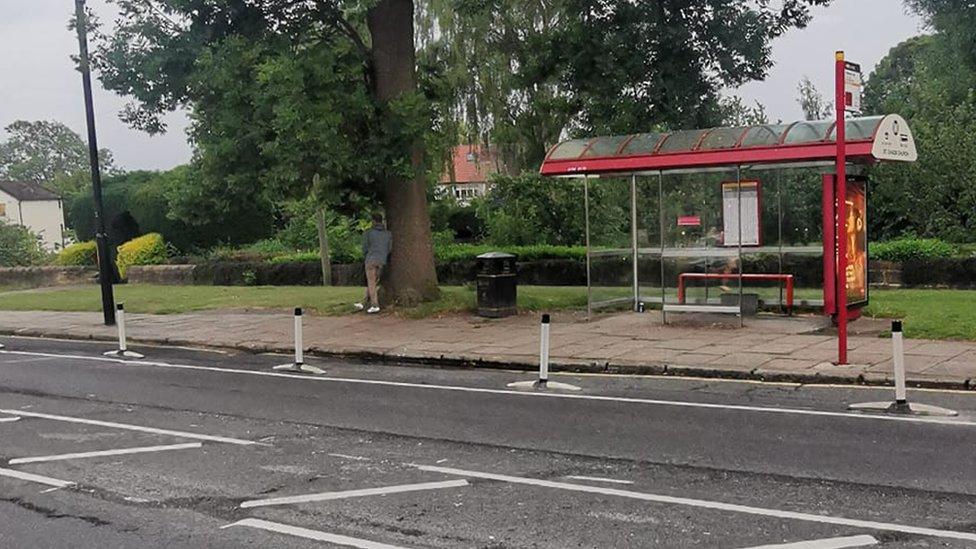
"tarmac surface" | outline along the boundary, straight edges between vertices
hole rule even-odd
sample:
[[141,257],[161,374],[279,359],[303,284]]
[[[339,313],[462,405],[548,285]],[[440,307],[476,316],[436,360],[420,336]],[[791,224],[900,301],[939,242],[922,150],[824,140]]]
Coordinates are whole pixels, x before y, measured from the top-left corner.
[[958,410],[958,418],[872,416],[847,412],[847,404],[891,398],[890,389],[615,375],[553,375],[553,380],[580,386],[580,392],[523,392],[506,387],[512,381],[533,379],[525,372],[373,365],[331,360],[313,361],[327,373],[316,376],[272,371],[289,357],[157,347],[136,347],[147,359],[124,361],[101,356],[110,344],[2,337],[0,356],[0,547],[475,547],[709,547],[721,548],[792,547],[976,547],[976,394],[964,391],[914,390],[909,398]]

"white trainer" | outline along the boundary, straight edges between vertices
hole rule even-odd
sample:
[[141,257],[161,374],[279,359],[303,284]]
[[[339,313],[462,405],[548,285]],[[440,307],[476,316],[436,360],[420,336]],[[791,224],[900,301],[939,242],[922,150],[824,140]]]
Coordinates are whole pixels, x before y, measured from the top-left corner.
[[375,314],[379,312],[380,312],[380,308],[377,306],[372,306],[367,310],[367,314]]
[[362,303],[354,303],[353,307],[354,305],[355,310],[360,311],[361,311],[365,310],[366,306]]

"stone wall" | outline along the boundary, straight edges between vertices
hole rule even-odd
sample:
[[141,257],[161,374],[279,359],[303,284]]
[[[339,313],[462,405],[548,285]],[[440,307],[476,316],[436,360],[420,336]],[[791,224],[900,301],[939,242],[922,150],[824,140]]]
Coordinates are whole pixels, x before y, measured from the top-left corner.
[[6,285],[29,288],[55,286],[93,284],[97,283],[97,269],[93,267],[79,266],[43,266],[39,267],[26,267],[0,268],[0,287]]

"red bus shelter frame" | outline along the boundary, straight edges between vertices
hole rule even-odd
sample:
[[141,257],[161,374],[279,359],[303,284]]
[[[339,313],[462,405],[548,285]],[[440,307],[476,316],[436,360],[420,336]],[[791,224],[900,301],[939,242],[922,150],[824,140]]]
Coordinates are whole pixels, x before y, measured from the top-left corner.
[[[693,144],[683,150],[667,151],[666,145],[678,132],[660,134],[653,146],[636,153],[627,153],[631,143],[641,135],[591,139],[587,142],[575,141],[560,143],[550,149],[540,169],[542,176],[583,178],[658,173],[673,171],[706,171],[711,168],[770,166],[836,165],[836,174],[825,175],[823,181],[824,231],[824,275],[825,313],[834,314],[839,326],[838,364],[847,363],[847,302],[846,283],[847,259],[845,251],[846,220],[845,209],[846,168],[848,163],[873,164],[882,161],[915,161],[917,157],[913,138],[905,120],[896,115],[864,119],[845,119],[844,83],[844,55],[837,53],[837,119],[815,138],[788,142],[791,131],[812,127],[810,122],[800,122],[778,127],[778,137],[772,126],[744,127],[733,141],[728,140],[717,147],[705,146],[709,136],[718,131],[730,132],[732,128],[701,130],[699,135],[693,137]],[[744,144],[750,132],[764,131],[778,139],[774,143]],[[612,152],[593,153],[600,140],[617,145]],[[870,134],[865,134],[860,124],[876,124]],[[569,152],[560,151],[566,145]]]

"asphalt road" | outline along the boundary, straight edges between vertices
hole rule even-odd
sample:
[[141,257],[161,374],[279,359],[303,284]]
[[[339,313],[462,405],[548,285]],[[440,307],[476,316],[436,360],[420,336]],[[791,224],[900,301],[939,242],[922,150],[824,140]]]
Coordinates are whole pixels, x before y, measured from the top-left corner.
[[286,357],[142,347],[146,360],[125,362],[101,357],[105,344],[0,337],[7,348],[0,352],[0,547],[481,547],[709,547],[733,549],[808,542],[795,548],[863,547],[976,547],[976,393],[912,391],[912,399],[959,410],[959,418],[918,420],[847,413],[849,403],[889,399],[890,390],[611,376],[553,376],[583,388],[579,393],[521,392],[506,388],[508,382],[532,378],[521,372],[414,368],[319,361],[324,377],[272,372]]

